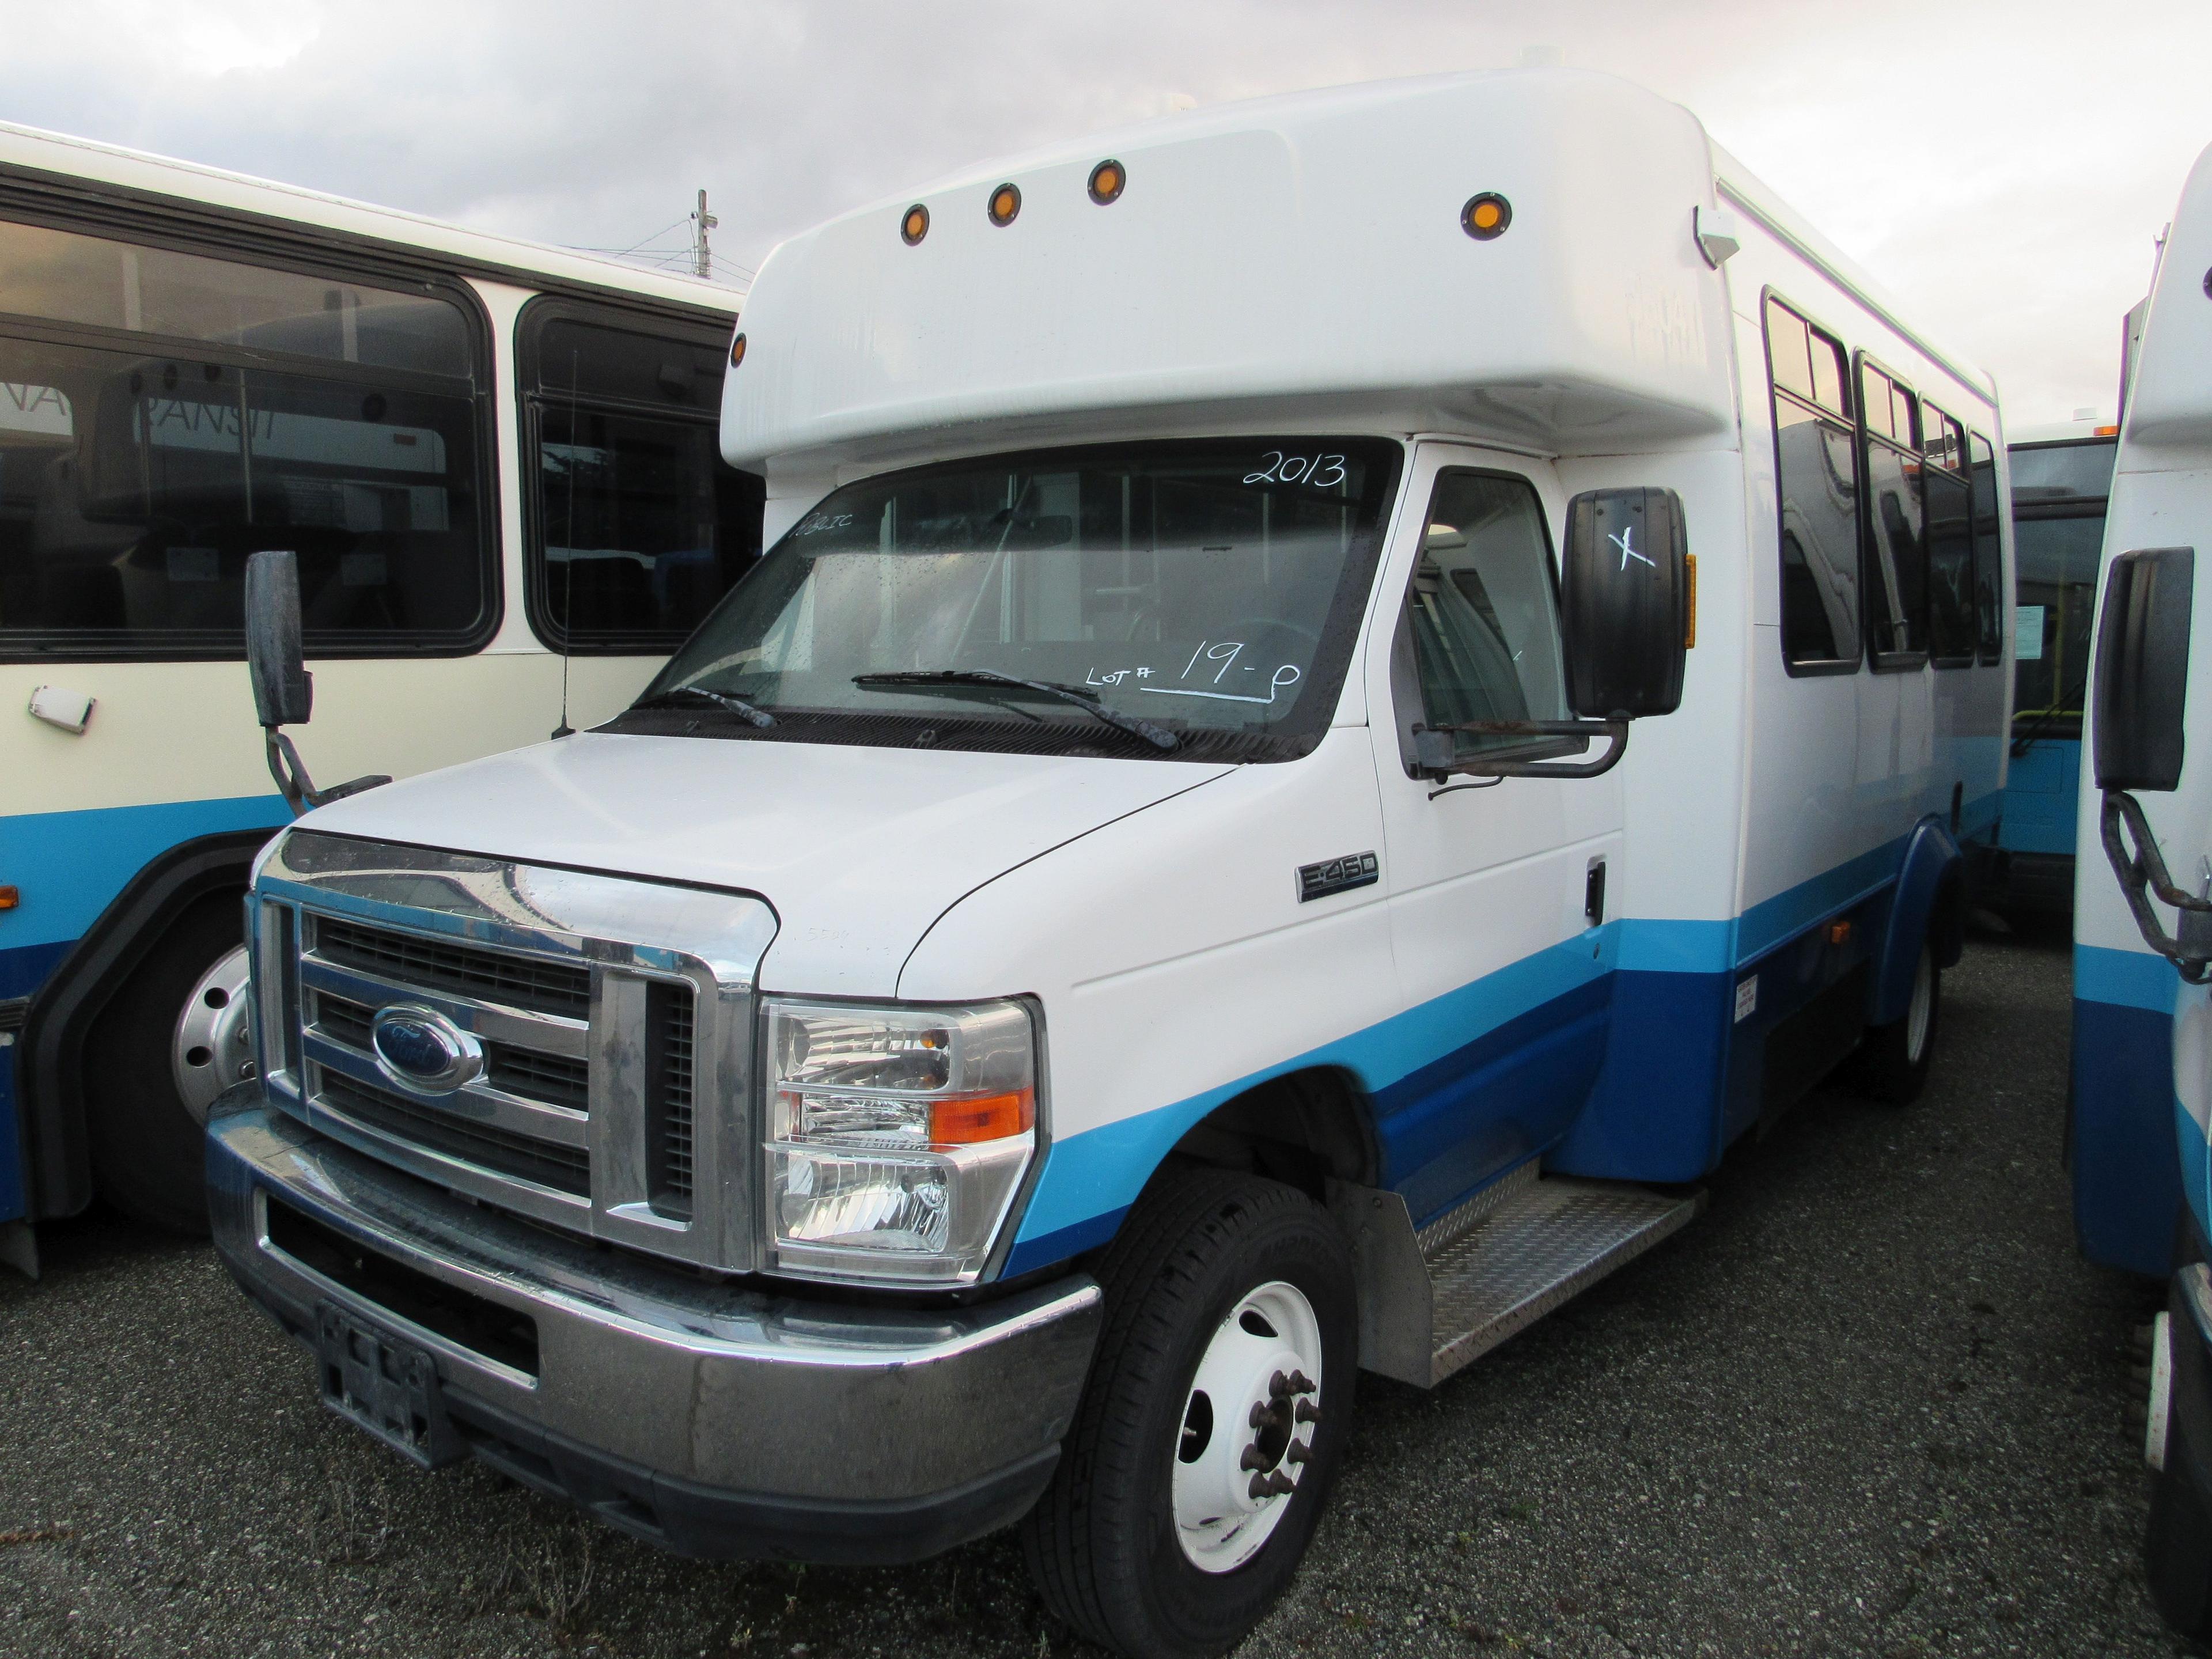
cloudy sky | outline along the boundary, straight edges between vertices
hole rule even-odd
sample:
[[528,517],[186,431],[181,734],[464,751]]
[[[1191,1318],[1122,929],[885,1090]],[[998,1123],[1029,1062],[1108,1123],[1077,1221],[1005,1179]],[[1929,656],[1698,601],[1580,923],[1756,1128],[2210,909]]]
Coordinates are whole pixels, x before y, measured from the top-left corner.
[[1693,109],[1713,134],[1942,334],[1998,375],[2014,427],[2113,404],[2120,316],[2146,288],[2153,246],[2193,158],[2212,138],[2212,4],[2124,0],[1807,3],[1789,0],[0,0],[0,116],[576,246],[629,246],[684,216],[702,185],[721,219],[714,246],[739,270],[806,222],[1000,152],[1200,104],[1351,81],[1516,64],[1530,46],[1557,48],[1569,64],[1628,74]]

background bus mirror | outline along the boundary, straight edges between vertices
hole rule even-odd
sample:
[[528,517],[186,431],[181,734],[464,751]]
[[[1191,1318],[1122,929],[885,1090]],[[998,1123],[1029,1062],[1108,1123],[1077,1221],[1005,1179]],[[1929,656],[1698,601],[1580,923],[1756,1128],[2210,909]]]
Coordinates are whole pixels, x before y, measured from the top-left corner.
[[1681,501],[1674,489],[1630,487],[1583,492],[1569,501],[1561,598],[1571,706],[1582,717],[1610,720],[1670,714],[1681,700],[1689,624],[1688,558]]
[[2178,787],[2184,758],[2184,720],[2193,596],[2193,549],[2171,548],[2128,552],[2112,561],[2094,661],[2094,764],[2097,785],[2102,790],[2172,791]]
[[312,678],[304,665],[299,581],[295,554],[289,550],[265,550],[253,554],[246,563],[244,609],[247,655],[258,722],[266,729],[308,721],[312,706]]

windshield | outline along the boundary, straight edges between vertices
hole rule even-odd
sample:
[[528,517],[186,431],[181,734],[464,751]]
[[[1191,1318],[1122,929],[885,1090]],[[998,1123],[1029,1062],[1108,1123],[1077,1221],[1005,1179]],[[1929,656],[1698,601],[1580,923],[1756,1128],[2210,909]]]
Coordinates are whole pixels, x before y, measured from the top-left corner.
[[[1362,612],[1401,451],[1387,440],[1303,438],[1146,442],[990,458],[878,477],[839,489],[807,514],[737,586],[658,677],[618,727],[714,736],[1197,758],[1280,759],[1310,750],[1332,714]],[[685,688],[732,696],[775,719],[771,726],[740,718]],[[1145,738],[1143,728],[1173,736],[1173,747]]]

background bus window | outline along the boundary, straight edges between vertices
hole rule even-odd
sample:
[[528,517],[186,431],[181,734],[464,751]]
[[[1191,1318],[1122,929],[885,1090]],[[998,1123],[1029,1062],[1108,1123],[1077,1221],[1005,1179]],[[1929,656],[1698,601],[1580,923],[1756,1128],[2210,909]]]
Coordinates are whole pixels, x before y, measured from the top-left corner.
[[1977,633],[1973,535],[1965,432],[1960,423],[1932,404],[1923,404],[1923,487],[1925,507],[1929,607],[1929,647],[1938,668],[1971,666],[1976,657]]
[[[488,541],[479,523],[478,404],[466,373],[467,322],[446,300],[391,295],[398,310],[434,308],[397,334],[346,325],[380,309],[375,289],[84,237],[0,223],[0,653],[45,656],[230,656],[242,651],[243,567],[252,551],[282,547],[298,551],[307,647],[322,655],[470,648],[494,620]],[[380,353],[419,362],[436,358],[455,337],[462,374],[447,377],[385,370],[365,360]],[[52,286],[59,270],[112,275],[121,250],[137,279],[64,296]],[[238,272],[240,300],[222,329],[215,289],[223,270]],[[198,332],[198,343],[156,343],[145,324],[160,300],[163,331]],[[182,259],[192,281],[173,302],[156,276]],[[327,325],[300,295],[276,304],[289,285],[331,300]],[[17,307],[52,301],[64,317],[26,316]],[[298,366],[283,366],[276,352],[297,349]]]
[[1860,386],[1866,434],[1866,614],[1870,647],[1877,667],[1906,667],[1926,649],[1927,552],[1925,510],[1922,497],[1917,398],[1872,365],[1862,364]]
[[2014,446],[2010,450],[2016,565],[2014,738],[2078,735],[2091,656],[2091,629],[2106,505],[2118,446],[2111,438],[2073,442]]
[[618,312],[547,300],[527,308],[520,326],[527,405],[532,516],[529,559],[532,621],[548,644],[586,653],[664,653],[680,642],[760,554],[763,482],[720,461],[716,434],[727,338],[720,330],[641,322]]
[[1786,661],[1795,672],[1850,672],[1860,657],[1857,506],[1859,481],[1856,438],[1848,422],[1842,346],[1778,301],[1770,300],[1765,307],[1777,453],[1783,641]]
[[1973,521],[1973,562],[1976,598],[1976,629],[1978,660],[1984,665],[2002,664],[2003,654],[2002,629],[2007,623],[1996,466],[1991,442],[1978,432],[1970,436],[1972,471],[1971,486]]

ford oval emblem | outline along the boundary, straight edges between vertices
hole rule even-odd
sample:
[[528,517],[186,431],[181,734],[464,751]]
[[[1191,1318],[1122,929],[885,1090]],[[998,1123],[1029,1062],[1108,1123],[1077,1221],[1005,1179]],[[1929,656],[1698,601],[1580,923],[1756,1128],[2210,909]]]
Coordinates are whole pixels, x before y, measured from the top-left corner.
[[390,1079],[411,1091],[430,1094],[449,1094],[474,1079],[482,1070],[483,1051],[477,1040],[441,1013],[421,1006],[395,1006],[380,1010],[371,1026],[371,1046],[380,1069]]

